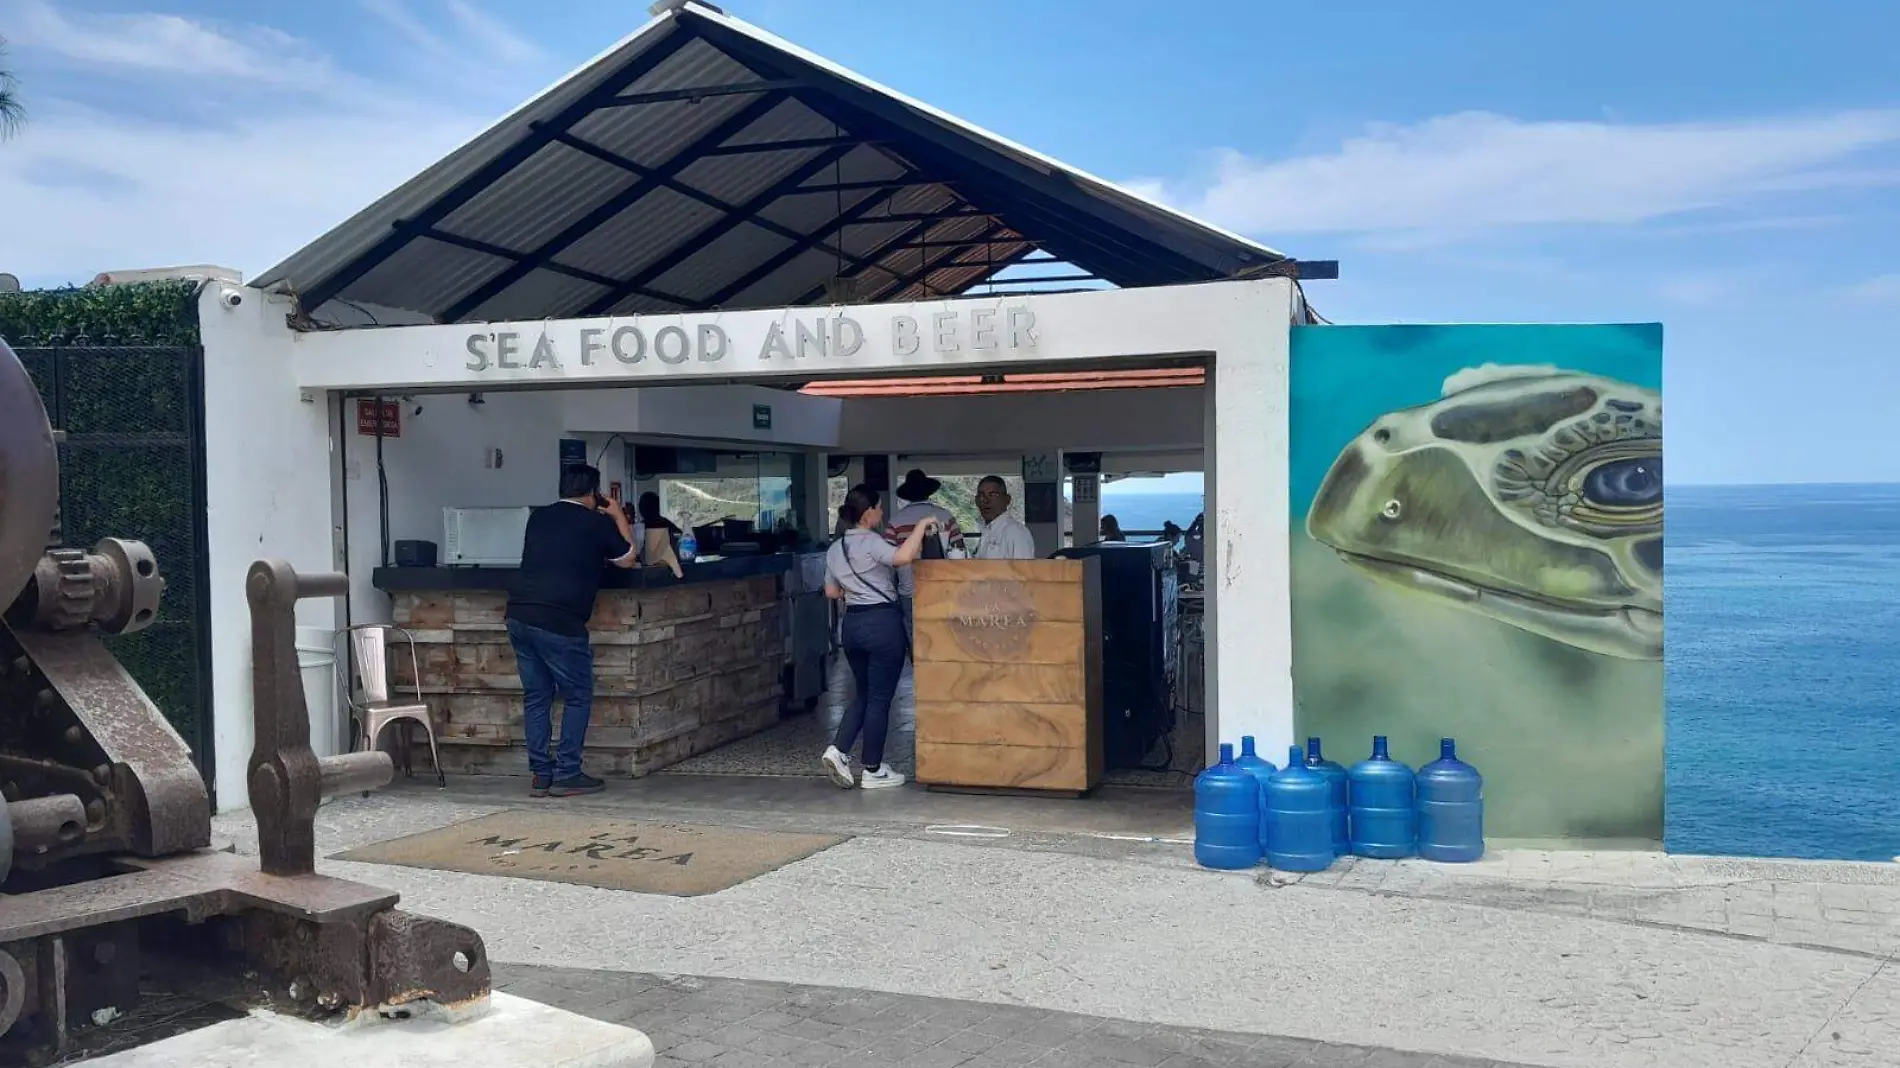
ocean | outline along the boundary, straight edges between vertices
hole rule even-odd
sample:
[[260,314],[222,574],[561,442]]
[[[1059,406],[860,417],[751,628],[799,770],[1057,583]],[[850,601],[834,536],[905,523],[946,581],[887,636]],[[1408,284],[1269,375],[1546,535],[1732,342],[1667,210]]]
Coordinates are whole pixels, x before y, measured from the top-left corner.
[[[1666,539],[1666,846],[1671,852],[1885,861],[1900,858],[1900,662],[1900,485],[1670,487]],[[1186,526],[1203,507],[1200,494],[1117,494],[1111,485],[1103,491],[1102,513],[1115,515],[1125,530],[1158,528],[1165,519]]]
[[[1124,531],[1150,530],[1157,531],[1170,519],[1185,530],[1203,507],[1203,496],[1197,493],[1118,493],[1112,482],[1101,491],[1101,515],[1114,515]],[[1151,540],[1142,536],[1130,535],[1135,540]]]

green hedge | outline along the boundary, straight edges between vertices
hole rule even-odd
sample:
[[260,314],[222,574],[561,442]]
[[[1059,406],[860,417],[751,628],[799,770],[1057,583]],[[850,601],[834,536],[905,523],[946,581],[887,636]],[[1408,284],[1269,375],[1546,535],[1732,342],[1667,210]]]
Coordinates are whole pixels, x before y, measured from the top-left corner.
[[69,288],[0,294],[0,336],[14,346],[74,344],[197,345],[201,341],[195,297],[199,283],[188,280],[168,280],[93,288]]
[[[207,637],[199,632],[196,607],[207,591],[199,589],[196,554],[200,522],[191,491],[196,468],[192,358],[186,351],[200,344],[195,281],[167,281],[84,289],[71,288],[0,295],[0,335],[18,350],[67,440],[61,451],[62,528],[66,545],[83,548],[108,535],[144,540],[156,554],[168,584],[156,624],[142,633],[108,639],[108,646],[195,750],[210,734],[201,718],[208,681],[199,677],[199,651]],[[112,443],[117,435],[147,435],[144,444]],[[51,385],[55,367],[62,367],[57,408]]]

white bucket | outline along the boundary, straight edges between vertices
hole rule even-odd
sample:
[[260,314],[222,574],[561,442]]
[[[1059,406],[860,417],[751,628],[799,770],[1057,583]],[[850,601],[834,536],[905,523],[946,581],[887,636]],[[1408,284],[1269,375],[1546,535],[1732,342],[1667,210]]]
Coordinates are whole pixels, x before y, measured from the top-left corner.
[[311,748],[318,757],[334,755],[344,751],[337,681],[336,656],[332,632],[326,628],[298,627],[295,636],[296,650],[306,704],[309,712]]

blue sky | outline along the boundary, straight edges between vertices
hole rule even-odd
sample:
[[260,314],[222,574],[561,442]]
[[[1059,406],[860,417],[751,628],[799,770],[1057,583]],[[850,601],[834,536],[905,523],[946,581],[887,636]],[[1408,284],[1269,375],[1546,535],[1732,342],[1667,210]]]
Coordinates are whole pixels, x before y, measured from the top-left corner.
[[[1115,179],[1304,258],[1339,258],[1343,279],[1307,287],[1319,310],[1336,321],[1664,321],[1673,482],[1900,481],[1900,449],[1890,441],[1900,388],[1900,100],[1900,4],[1872,0],[1630,3],[1280,4],[1222,0],[1172,6],[1116,0],[729,0],[727,10],[901,90],[1104,177]],[[255,273],[356,210],[638,24],[645,10],[634,0],[532,5],[512,0],[336,0],[322,5],[181,0],[0,0],[0,25],[32,117],[24,135],[0,146],[0,268],[45,285],[116,268],[213,261]]]

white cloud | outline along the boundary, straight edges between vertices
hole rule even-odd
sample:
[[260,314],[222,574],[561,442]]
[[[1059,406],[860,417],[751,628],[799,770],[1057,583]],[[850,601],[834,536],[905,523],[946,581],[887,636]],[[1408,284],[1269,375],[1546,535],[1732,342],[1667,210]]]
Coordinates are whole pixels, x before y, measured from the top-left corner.
[[427,166],[475,131],[480,120],[421,108],[334,114],[314,110],[287,124],[266,117],[225,128],[176,128],[131,121],[70,106],[42,106],[22,135],[0,151],[0,200],[9,216],[0,244],[0,268],[35,277],[82,281],[99,271],[210,262],[256,273],[336,225]]
[[1644,125],[1602,122],[1532,122],[1481,112],[1447,115],[1412,125],[1376,124],[1327,153],[1264,161],[1230,150],[1217,153],[1209,180],[1163,189],[1169,202],[1233,229],[1262,234],[1317,232],[1427,235],[1426,240],[1516,226],[1551,224],[1632,224],[1699,211],[1750,205],[1780,195],[1900,183],[1894,168],[1862,165],[1862,156],[1900,143],[1900,111],[1874,109],[1800,118],[1770,118],[1717,123]]
[[410,43],[425,50],[438,60],[447,59],[453,55],[453,49],[448,39],[434,31],[424,21],[413,14],[402,0],[360,0],[361,7],[367,12],[387,24]]
[[1871,277],[1848,288],[1846,294],[1849,300],[1856,303],[1879,305],[1900,305],[1900,273],[1887,273]]
[[0,7],[9,17],[11,42],[20,48],[42,50],[81,65],[127,72],[207,79],[243,79],[281,87],[329,90],[343,79],[331,61],[288,34],[263,26],[219,26],[171,14],[143,13],[81,15],[70,18],[41,0],[21,0]]
[[[525,71],[515,86],[490,81],[489,95],[463,107],[464,94],[438,93],[455,104],[438,103],[395,83],[350,72],[308,42],[268,27],[227,25],[161,14],[67,17],[39,0],[0,0],[0,12],[13,30],[20,65],[37,64],[49,74],[29,85],[60,84],[50,73],[62,69],[134,80],[142,101],[161,104],[138,114],[87,95],[87,78],[68,79],[70,100],[46,93],[33,98],[30,122],[0,152],[0,198],[7,219],[0,231],[0,268],[29,278],[83,281],[100,271],[210,262],[256,274],[344,220],[454,149],[540,83],[540,71]],[[496,48],[449,38],[452,48]],[[259,83],[294,91],[260,95]],[[147,118],[152,111],[175,116],[167,122]]]
[[449,13],[469,37],[483,45],[501,61],[523,63],[532,62],[542,58],[542,50],[531,41],[525,38],[503,23],[463,0],[445,0]]

